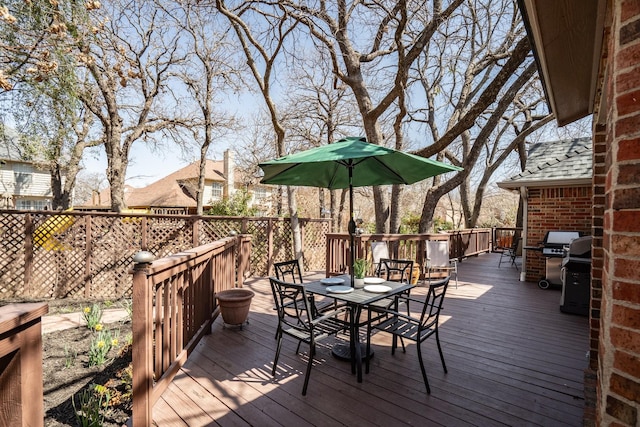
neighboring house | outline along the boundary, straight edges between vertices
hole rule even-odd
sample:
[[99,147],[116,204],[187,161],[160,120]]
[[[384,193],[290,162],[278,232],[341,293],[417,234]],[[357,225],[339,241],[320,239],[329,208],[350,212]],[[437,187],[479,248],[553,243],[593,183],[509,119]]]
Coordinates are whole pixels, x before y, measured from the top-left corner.
[[50,209],[52,202],[51,175],[48,170],[38,167],[36,163],[24,159],[17,143],[17,135],[5,128],[4,132],[0,130],[0,209],[16,209],[39,210]]
[[593,131],[592,186],[592,250],[588,366],[585,370],[585,426],[640,426],[640,30],[640,3],[636,0],[564,0],[560,1],[518,0],[537,62],[549,106],[561,126],[587,116],[591,118]]
[[[140,210],[160,214],[195,214],[197,207],[196,195],[197,191],[199,171],[199,161],[195,161],[183,168],[142,188],[125,187],[124,201],[129,209]],[[235,169],[232,151],[226,150],[223,161],[207,160],[205,167],[205,181],[203,199],[203,205],[205,212],[213,203],[232,196],[241,189],[247,188],[252,197],[250,204],[258,208],[260,216],[268,214],[271,208],[271,190],[270,186],[257,185],[253,186],[246,184],[239,171]],[[101,192],[98,197],[94,197],[93,206],[110,207],[109,188]]]
[[[592,178],[592,142],[590,137],[577,139],[537,143],[530,148],[525,171],[503,182],[499,182],[498,186],[505,189],[519,191],[523,199],[523,246],[536,246],[543,240],[547,231],[559,230],[566,231],[578,231],[586,235],[591,234]],[[523,254],[523,271],[528,281],[537,281],[545,277],[545,259],[539,251],[525,250]]]

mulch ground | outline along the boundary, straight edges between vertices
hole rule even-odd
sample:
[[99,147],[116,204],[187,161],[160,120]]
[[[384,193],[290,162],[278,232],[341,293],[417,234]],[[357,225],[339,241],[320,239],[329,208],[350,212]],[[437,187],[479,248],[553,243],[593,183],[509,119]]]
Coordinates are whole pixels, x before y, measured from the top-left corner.
[[[88,367],[88,354],[93,333],[87,327],[79,327],[43,334],[43,373],[45,426],[79,426],[73,405],[74,398],[78,409],[82,392],[94,390],[96,384],[106,386],[110,394],[110,401],[102,410],[104,420],[102,425],[107,427],[122,426],[131,416],[130,382],[126,369],[131,361],[131,350],[127,342],[131,332],[131,322],[128,320],[105,325],[108,330],[119,330],[119,345],[109,352],[109,362],[101,366]],[[50,312],[54,313],[60,308],[54,304],[50,304]]]

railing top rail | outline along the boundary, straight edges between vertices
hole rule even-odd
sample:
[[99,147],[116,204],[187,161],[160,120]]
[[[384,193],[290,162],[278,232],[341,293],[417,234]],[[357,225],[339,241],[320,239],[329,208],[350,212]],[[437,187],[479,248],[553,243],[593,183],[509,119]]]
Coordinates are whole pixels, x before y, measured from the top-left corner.
[[[43,302],[38,303],[13,303],[0,307],[0,334],[1,334],[26,324],[33,320],[43,316],[48,313],[48,305]],[[0,353],[3,355],[6,353]]]
[[223,239],[188,250],[167,256],[163,258],[153,261],[148,268],[148,275],[154,275],[173,268],[183,263],[192,261],[203,256],[209,256],[209,253],[217,250],[222,251],[235,245],[236,241],[236,237],[228,237]]
[[[364,234],[357,236],[363,241],[368,241],[372,240],[377,241],[390,241],[413,240],[447,240],[451,235],[462,234],[469,234],[485,232],[490,232],[491,228],[472,228],[474,229],[454,230],[439,233],[393,234]],[[331,239],[349,239],[349,233],[327,233],[326,236]]]
[[[205,219],[216,220],[239,221],[247,220],[250,221],[264,221],[269,220],[288,221],[290,218],[282,217],[257,217],[235,216],[192,215],[176,214],[162,214],[135,212],[124,212],[120,213],[114,212],[88,211],[62,211],[40,210],[15,210],[1,209],[0,214],[34,214],[54,216],[57,215],[82,216],[110,217],[145,218],[162,218],[185,219]],[[330,222],[329,218],[299,218],[300,221],[311,222]]]

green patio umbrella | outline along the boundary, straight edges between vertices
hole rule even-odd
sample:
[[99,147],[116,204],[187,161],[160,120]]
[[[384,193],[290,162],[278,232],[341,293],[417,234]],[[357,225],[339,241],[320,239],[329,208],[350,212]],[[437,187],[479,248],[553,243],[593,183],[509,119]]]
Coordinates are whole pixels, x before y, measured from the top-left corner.
[[[353,216],[353,187],[399,184],[411,184],[433,176],[448,172],[461,170],[460,168],[400,151],[368,143],[364,137],[348,137],[331,144],[303,151],[259,164],[264,173],[261,183],[297,186],[309,186],[333,189],[342,189],[349,188],[350,200],[350,219],[349,224],[350,248],[354,247],[355,222]],[[351,287],[354,281],[353,272],[354,251],[350,250]]]

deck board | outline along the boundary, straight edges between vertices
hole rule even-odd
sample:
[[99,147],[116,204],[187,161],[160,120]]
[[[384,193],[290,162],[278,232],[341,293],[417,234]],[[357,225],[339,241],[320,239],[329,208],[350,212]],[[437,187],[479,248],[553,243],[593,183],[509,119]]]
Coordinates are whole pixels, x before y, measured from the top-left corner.
[[[405,425],[478,426],[580,426],[583,414],[583,371],[587,367],[588,321],[586,317],[563,313],[559,309],[560,290],[556,289],[542,290],[534,283],[518,281],[519,271],[509,266],[497,267],[500,254],[486,254],[459,262],[459,285],[450,284],[441,318],[440,332],[448,373],[443,373],[434,339],[423,342],[423,354],[432,391],[430,396],[425,393],[414,344],[409,342],[406,354],[399,349],[391,356],[391,337],[380,332],[371,338],[375,354],[371,361],[371,370],[359,385],[348,364],[332,357],[331,348],[336,341],[349,339],[343,334],[319,344],[306,397],[301,394],[309,349],[302,345],[300,354],[295,354],[296,342],[285,337],[275,380],[271,375],[276,344],[274,337],[277,320],[267,279],[249,280],[246,285],[257,293],[252,303],[249,323],[241,329],[223,327],[221,317],[215,321],[210,335],[205,336],[178,375],[154,407],[154,421],[157,426],[313,426],[398,426]],[[425,294],[425,288],[417,288],[412,294]]]

